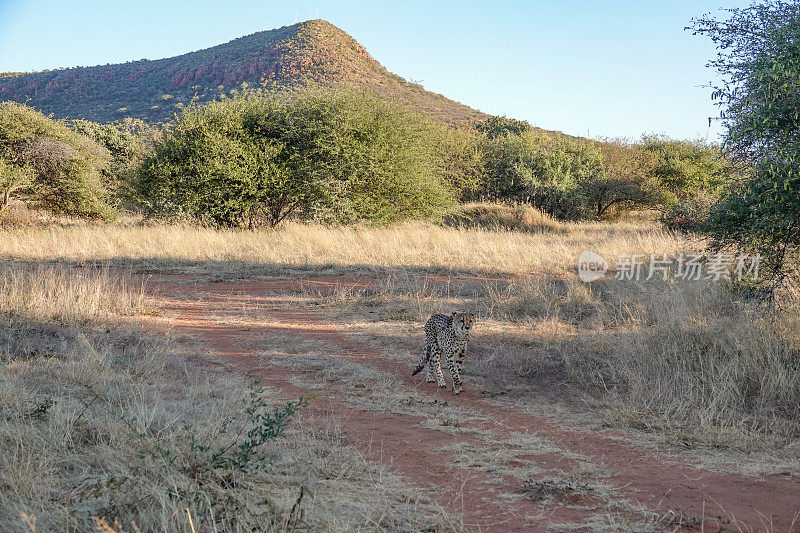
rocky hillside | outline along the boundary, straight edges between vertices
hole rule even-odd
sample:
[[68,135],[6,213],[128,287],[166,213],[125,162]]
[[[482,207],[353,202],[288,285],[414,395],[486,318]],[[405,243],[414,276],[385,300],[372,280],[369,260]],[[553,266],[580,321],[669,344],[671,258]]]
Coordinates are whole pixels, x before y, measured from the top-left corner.
[[246,83],[252,87],[262,87],[270,93],[287,91],[311,85],[365,87],[384,97],[406,103],[441,121],[463,125],[485,117],[483,113],[431,92],[388,71],[346,32],[323,20],[313,20],[241,37],[225,44],[175,57],[152,61],[142,60],[121,64],[61,69],[34,73],[0,73],[0,100],[25,102],[57,117],[84,118],[100,122],[108,122],[127,117],[135,117],[157,122],[171,119],[175,112],[195,98],[203,103]]

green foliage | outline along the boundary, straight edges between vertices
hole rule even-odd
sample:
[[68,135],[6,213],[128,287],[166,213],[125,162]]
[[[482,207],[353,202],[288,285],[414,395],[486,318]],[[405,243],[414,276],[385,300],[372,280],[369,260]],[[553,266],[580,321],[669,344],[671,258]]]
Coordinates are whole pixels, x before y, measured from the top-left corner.
[[436,172],[451,186],[460,201],[467,201],[478,198],[484,185],[485,173],[481,136],[468,129],[456,128],[441,127],[433,128],[429,136],[435,143],[434,161],[436,162]]
[[118,196],[122,199],[130,201],[133,194],[132,188],[134,179],[139,168],[147,157],[152,154],[156,140],[160,137],[160,130],[151,126],[139,119],[126,118],[111,124],[100,124],[86,120],[75,120],[71,122],[71,128],[75,131],[92,139],[110,152],[111,156],[111,162],[104,170],[105,181],[111,184]]
[[524,200],[531,184],[537,179],[534,174],[538,166],[537,162],[542,151],[546,138],[542,136],[530,133],[523,135],[505,133],[495,137],[486,137],[483,148],[484,152],[484,166],[487,171],[481,196],[494,200]]
[[708,16],[693,21],[694,32],[707,36],[718,46],[718,57],[710,63],[722,75],[723,83],[713,91],[721,106],[721,117],[727,129],[725,144],[735,158],[752,170],[749,175],[737,180],[712,212],[707,227],[716,249],[726,248],[761,254],[763,275],[769,297],[786,281],[796,282],[796,268],[800,237],[800,115],[800,26],[800,5],[796,2],[766,1],[741,9],[731,9],[727,20],[719,21]]
[[551,138],[545,138],[534,162],[533,174],[535,178],[531,184],[534,188],[539,187],[548,187],[566,191],[572,191],[579,187],[581,183],[593,180],[603,173],[603,155],[597,146],[582,139],[575,139],[559,135]]
[[654,175],[669,196],[664,199],[670,205],[693,199],[699,195],[714,196],[719,194],[726,180],[733,172],[732,164],[723,154],[720,147],[709,144],[701,140],[694,141],[671,139],[661,135],[644,135],[637,145],[655,158]]
[[31,178],[29,168],[11,165],[0,158],[0,196],[0,210],[6,207],[13,195],[22,190],[26,189],[31,183]]
[[4,190],[10,194],[15,192],[32,200],[35,205],[55,213],[106,219],[114,215],[109,188],[102,176],[109,159],[109,152],[90,139],[71,130],[60,122],[52,120],[29,107],[11,102],[0,103],[0,159],[3,165],[1,170]]
[[532,130],[531,126],[527,121],[523,121],[503,116],[491,116],[476,125],[476,129],[480,132],[484,134],[490,139],[504,136],[505,134],[520,135],[528,132]]
[[[299,410],[310,405],[313,396],[301,397],[295,402],[291,401],[271,409],[267,391],[260,386],[261,378],[257,378],[248,388],[248,396],[242,399],[242,409],[234,409],[213,429],[184,426],[186,449],[179,449],[163,443],[157,436],[141,430],[141,425],[137,419],[121,419],[141,444],[139,459],[151,462],[167,475],[178,473],[189,478],[193,483],[181,485],[177,484],[166,493],[167,497],[199,510],[201,515],[212,515],[235,530],[239,518],[235,512],[243,503],[240,495],[247,485],[246,477],[253,469],[265,466],[266,462],[259,454],[265,445],[282,436]],[[92,402],[100,399],[112,415],[119,416],[110,400],[88,388],[94,398]],[[269,518],[273,525],[280,523],[279,515],[267,499],[263,501],[270,510],[265,518]],[[288,519],[296,520],[303,495],[302,487]]]
[[580,182],[588,180],[602,171],[602,156],[598,149],[591,144],[584,141],[574,140],[562,135],[550,136],[530,130],[521,134],[505,133],[493,138],[487,137],[484,148],[485,152],[486,181],[484,195],[492,199],[524,201],[531,201],[537,206],[544,201],[545,196],[553,196],[557,194],[568,195],[576,190]]
[[618,141],[594,142],[561,135],[549,136],[529,130],[519,134],[506,132],[494,137],[487,136],[483,145],[485,176],[481,194],[492,200],[526,202],[559,219],[576,219],[605,216],[612,208],[617,211],[661,203],[664,198],[662,188],[654,176],[655,161],[651,155],[638,147]]
[[256,136],[246,124],[253,110],[250,102],[238,100],[229,102],[216,102],[203,107],[193,106],[186,109],[175,126],[156,147],[154,155],[145,161],[137,185],[137,191],[145,211],[154,216],[188,218],[224,226],[252,226],[262,218],[274,226],[309,198],[312,192],[312,185],[293,178],[276,160],[283,147],[269,139]]
[[[248,388],[248,398],[243,400],[245,419],[242,431],[244,435],[215,448],[213,453],[211,444],[201,444],[193,433],[190,438],[190,449],[194,458],[193,469],[200,465],[211,470],[222,469],[246,473],[251,467],[259,448],[282,435],[290,422],[299,409],[310,404],[310,398],[300,397],[297,402],[288,402],[281,407],[270,409],[265,389],[259,386],[261,379],[257,378]],[[234,422],[226,420],[223,428]]]
[[318,198],[306,215],[325,222],[344,223],[364,221],[381,224],[412,218],[437,217],[452,205],[452,193],[437,173],[435,135],[438,129],[426,119],[407,110],[364,93],[341,91],[312,91],[289,98],[274,99],[278,113],[268,120],[264,116],[259,122],[260,134],[281,139],[286,151],[285,166],[302,179],[317,185]]
[[313,91],[286,97],[262,98],[246,94],[224,101],[187,108],[176,125],[157,146],[155,155],[146,161],[137,188],[148,213],[161,216],[182,216],[226,226],[251,226],[263,221],[273,226],[291,214],[331,223],[368,222],[382,224],[410,218],[438,216],[452,205],[452,192],[438,174],[436,144],[427,134],[438,131],[428,120],[364,93]]
[[618,141],[601,143],[600,148],[602,156],[602,169],[598,174],[585,177],[579,183],[580,194],[587,200],[596,217],[601,217],[612,207],[622,210],[638,206],[656,205],[663,202],[663,195],[659,184],[654,175],[655,160],[645,151],[635,146],[626,145]]

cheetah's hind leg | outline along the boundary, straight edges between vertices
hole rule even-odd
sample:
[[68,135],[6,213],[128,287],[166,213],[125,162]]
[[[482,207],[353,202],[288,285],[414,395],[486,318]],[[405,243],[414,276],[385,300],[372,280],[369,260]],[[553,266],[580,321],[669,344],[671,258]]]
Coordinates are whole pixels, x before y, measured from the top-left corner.
[[435,374],[437,383],[439,388],[445,388],[446,384],[441,366],[441,359],[442,351],[437,347],[432,347],[432,355],[430,359],[430,367],[428,373],[429,377],[427,381],[432,382],[433,374]]
[[[426,345],[423,355],[414,371],[412,373],[412,377],[418,373],[423,369],[425,365],[429,360],[431,355],[430,345]],[[430,369],[427,375],[430,376]],[[429,383],[433,379],[428,379]]]
[[431,359],[426,375],[426,382],[429,383],[435,382],[436,380],[434,376],[434,365],[432,360]]

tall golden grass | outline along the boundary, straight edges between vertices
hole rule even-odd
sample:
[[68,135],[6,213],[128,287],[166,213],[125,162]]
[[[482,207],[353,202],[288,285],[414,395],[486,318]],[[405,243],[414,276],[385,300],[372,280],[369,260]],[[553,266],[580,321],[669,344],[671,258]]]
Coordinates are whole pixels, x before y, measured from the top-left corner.
[[420,223],[410,223],[388,227],[329,227],[292,222],[274,230],[244,231],[212,229],[192,226],[140,225],[74,226],[17,229],[0,233],[0,259],[32,261],[107,262],[121,266],[132,264],[156,270],[182,270],[191,262],[201,269],[220,263],[242,263],[251,267],[251,272],[274,270],[284,267],[302,268],[330,266],[351,271],[360,268],[388,267],[405,268],[413,267],[452,271],[457,270],[517,274],[574,270],[578,256],[584,249],[591,249],[611,259],[621,254],[677,253],[692,249],[696,246],[650,222],[559,223],[558,230],[538,233],[474,228],[453,228]]

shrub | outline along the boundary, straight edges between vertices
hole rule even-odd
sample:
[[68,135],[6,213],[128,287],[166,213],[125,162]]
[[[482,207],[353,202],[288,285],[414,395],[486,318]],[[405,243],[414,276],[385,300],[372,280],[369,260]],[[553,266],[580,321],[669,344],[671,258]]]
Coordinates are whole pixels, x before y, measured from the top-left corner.
[[30,185],[31,181],[30,173],[28,169],[24,167],[14,166],[0,159],[0,195],[0,210],[3,210],[8,204],[13,194],[24,189]]
[[520,135],[528,132],[532,130],[531,125],[526,121],[519,120],[503,116],[491,116],[476,126],[476,129],[491,139],[509,134]]
[[603,216],[612,208],[619,210],[661,202],[660,188],[653,176],[653,158],[641,149],[621,142],[592,142],[560,135],[548,136],[531,131],[520,134],[505,133],[491,138],[487,137],[484,144],[486,173],[483,189],[483,195],[493,200],[525,202],[559,219],[570,220]]
[[453,129],[442,126],[432,131],[431,136],[436,142],[436,151],[435,158],[437,169],[437,173],[455,192],[459,200],[464,201],[474,200],[480,197],[485,184],[485,163],[481,143],[481,136],[469,130],[461,129]]
[[111,158],[110,164],[104,169],[105,180],[111,184],[118,196],[122,199],[130,201],[133,193],[132,186],[137,172],[147,156],[151,155],[154,145],[160,134],[159,130],[149,125],[140,119],[134,119],[129,117],[112,124],[101,124],[85,120],[75,120],[71,122],[71,128],[75,131],[92,139],[110,152]]
[[796,283],[798,255],[800,251],[800,152],[800,117],[797,112],[800,101],[800,64],[797,43],[800,38],[800,6],[796,2],[766,1],[743,8],[730,9],[728,20],[719,21],[707,16],[692,22],[694,31],[709,37],[718,47],[718,56],[711,64],[719,73],[723,83],[715,89],[714,96],[722,106],[721,117],[727,129],[725,144],[736,159],[753,171],[733,185],[712,212],[708,227],[715,249],[730,249],[761,255],[768,296],[773,296],[776,289],[788,281]]
[[539,209],[563,221],[605,216],[612,208],[617,211],[662,203],[664,199],[663,188],[655,177],[655,159],[648,151],[621,141],[594,142],[561,135],[543,135],[530,129],[517,134],[507,132],[486,137],[483,145],[485,174],[481,191],[483,196],[493,200],[529,203]]
[[496,136],[487,136],[483,145],[485,170],[486,174],[482,195],[490,200],[511,200],[524,201],[530,186],[534,181],[543,145],[546,141],[545,137],[530,132],[522,135],[505,132]]
[[605,142],[600,145],[602,156],[602,169],[599,173],[590,175],[580,181],[578,187],[580,193],[587,201],[594,215],[600,219],[612,207],[618,210],[625,210],[630,208],[656,204],[662,201],[663,196],[653,173],[655,161],[648,153],[634,146],[631,146],[618,142]]
[[527,193],[526,197],[529,202],[539,210],[547,214],[560,220],[572,221],[584,219],[589,216],[589,211],[587,205],[586,198],[581,195],[577,188],[566,189],[559,186],[549,185],[551,186],[537,186],[530,189]]
[[453,205],[452,192],[441,176],[436,141],[439,129],[427,119],[404,108],[364,93],[344,91],[311,91],[290,97],[256,102],[276,108],[270,117],[262,113],[254,119],[253,128],[260,135],[279,139],[284,147],[282,166],[299,178],[315,185],[316,198],[304,214],[310,218],[332,223],[347,223],[363,221],[381,224],[412,218],[438,217]]
[[432,127],[427,120],[376,98],[361,93],[314,91],[283,97],[261,98],[246,94],[200,107],[192,106],[183,112],[174,129],[157,145],[155,155],[145,162],[137,188],[148,212],[156,215],[183,216],[226,226],[252,225],[263,221],[274,226],[291,214],[332,223],[359,222],[386,223],[409,218],[436,216],[452,206],[452,192],[436,172],[434,143],[428,139]]
[[638,144],[641,149],[652,156],[655,160],[653,174],[667,194],[665,204],[670,205],[689,200],[699,195],[718,195],[725,181],[733,172],[732,163],[724,157],[720,147],[699,140],[693,141],[672,139],[657,135],[644,135]]
[[585,197],[580,194],[580,185],[602,174],[602,152],[593,144],[559,135],[549,137],[530,130],[518,135],[508,133],[492,138],[487,138],[484,148],[486,173],[484,195],[490,199],[528,202],[550,214],[562,219],[578,219],[587,216]]
[[244,100],[211,103],[203,107],[191,106],[186,109],[175,126],[156,147],[154,155],[144,162],[137,185],[137,190],[145,211],[152,215],[171,217],[183,217],[224,226],[254,225],[261,217],[274,226],[310,197],[311,185],[291,176],[278,164],[277,155],[283,148],[277,143],[253,136],[245,126],[253,104]]
[[[55,213],[97,218],[110,218],[113,214],[108,184],[103,181],[103,171],[109,160],[108,151],[86,137],[70,130],[60,122],[52,120],[41,113],[24,105],[11,102],[0,103],[0,160],[4,164],[0,171],[5,193],[14,193],[32,200],[35,205]],[[23,180],[22,175],[30,177]]]
[[572,140],[560,134],[552,137],[532,131],[527,131],[520,134],[505,133],[494,137],[487,137],[484,146],[486,175],[484,195],[492,199],[504,200],[528,201],[533,198],[538,190],[554,189],[565,192],[575,191],[579,182],[599,172],[601,168],[601,153],[588,143]]

